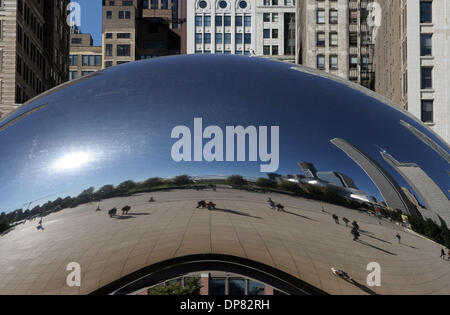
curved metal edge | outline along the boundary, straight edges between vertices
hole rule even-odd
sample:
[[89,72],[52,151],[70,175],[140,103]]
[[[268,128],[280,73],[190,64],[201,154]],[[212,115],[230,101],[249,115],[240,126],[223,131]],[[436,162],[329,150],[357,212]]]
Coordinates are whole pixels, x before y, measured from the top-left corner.
[[171,259],[148,266],[132,273],[90,293],[90,295],[106,295],[110,294],[119,295],[124,295],[133,293],[140,289],[154,285],[169,279],[184,275],[189,273],[198,271],[211,270],[237,273],[265,283],[286,293],[292,295],[328,295],[328,293],[305,282],[291,275],[267,265],[251,260],[239,257],[229,255],[213,254],[197,254]]

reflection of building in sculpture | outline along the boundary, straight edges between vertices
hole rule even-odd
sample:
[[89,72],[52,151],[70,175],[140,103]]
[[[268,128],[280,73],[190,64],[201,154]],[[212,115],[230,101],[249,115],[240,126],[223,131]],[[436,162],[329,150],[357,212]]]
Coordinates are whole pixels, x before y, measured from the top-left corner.
[[419,130],[408,123],[400,119],[400,123],[412,133],[420,140],[427,145],[432,149],[435,151],[444,159],[449,163],[450,163],[450,155],[445,149],[429,137],[424,133],[420,131]]
[[312,177],[316,178],[317,176],[317,170],[314,165],[313,163],[305,162],[299,162],[298,165],[306,177]]
[[241,275],[240,274],[214,271],[204,271],[202,272],[195,272],[167,280],[155,286],[143,288],[135,292],[136,295],[147,295],[152,293],[150,289],[160,286],[168,286],[172,284],[177,284],[183,287],[189,286],[190,283],[199,281],[200,289],[200,295],[280,295],[284,295],[285,293],[263,283]]
[[358,188],[350,177],[344,174],[332,171],[328,172],[317,172],[317,177],[330,183],[336,186],[348,188],[358,189]]
[[411,203],[415,205],[417,209],[423,208],[423,207],[419,202],[416,197],[409,189],[405,187],[401,187],[403,191],[408,198],[411,202]]
[[[389,154],[382,152],[381,154],[385,161],[389,163],[407,182],[415,191],[420,199],[425,204],[425,208],[435,213],[448,224],[450,224],[450,202],[445,194],[427,174],[427,173],[414,163],[403,163],[398,161]],[[423,214],[428,218],[432,215]]]
[[346,141],[347,140],[336,138],[331,140],[332,143],[348,155],[370,178],[379,190],[385,201],[388,206],[394,209],[398,209],[406,213],[418,215],[419,214],[417,210],[404,193],[398,184],[381,165],[359,149]]

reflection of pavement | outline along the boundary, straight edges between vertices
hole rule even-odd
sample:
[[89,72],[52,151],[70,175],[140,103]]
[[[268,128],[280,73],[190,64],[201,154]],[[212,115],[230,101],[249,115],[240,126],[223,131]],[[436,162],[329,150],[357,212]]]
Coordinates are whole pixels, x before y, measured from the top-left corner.
[[[264,263],[289,273],[329,293],[336,294],[366,294],[374,291],[381,294],[427,294],[450,293],[450,263],[439,258],[440,247],[435,243],[408,233],[401,232],[403,244],[397,244],[395,237],[399,230],[396,225],[386,222],[378,225],[378,219],[355,211],[332,205],[325,204],[326,213],[321,212],[322,203],[283,195],[252,193],[227,189],[215,191],[175,191],[136,195],[128,198],[115,198],[100,202],[101,211],[96,212],[97,204],[84,205],[52,214],[44,218],[45,231],[36,231],[36,222],[28,222],[0,238],[0,294],[38,294],[42,293],[67,294],[88,293],[132,272],[154,263],[175,257],[203,253],[214,253],[238,256]],[[66,267],[69,262],[81,263],[82,277],[81,288],[70,288],[66,286]],[[353,242],[349,227],[335,224],[331,217],[331,212],[359,222],[362,242]],[[367,274],[366,267],[369,262],[378,262],[381,266],[381,288],[365,288]],[[120,209],[127,204],[132,206],[129,219],[119,220],[108,217],[107,210],[113,207]],[[330,272],[331,266],[348,272],[358,285],[343,281]],[[197,200],[215,201],[219,210],[197,209]],[[266,202],[268,197],[285,205],[286,213],[271,210]],[[156,202],[148,203],[150,196],[154,197]]]

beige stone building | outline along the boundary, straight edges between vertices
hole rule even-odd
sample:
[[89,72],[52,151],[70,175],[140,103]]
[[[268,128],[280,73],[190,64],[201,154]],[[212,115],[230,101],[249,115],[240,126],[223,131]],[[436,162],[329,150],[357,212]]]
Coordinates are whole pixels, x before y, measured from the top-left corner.
[[102,69],[102,46],[94,46],[92,36],[89,34],[79,34],[75,33],[71,34],[70,55],[70,68],[69,79],[73,80],[91,73]]
[[383,14],[382,22],[378,34],[375,49],[375,69],[377,78],[376,91],[392,100],[406,109],[436,132],[440,137],[450,144],[450,39],[450,2],[445,0],[403,0],[399,1],[387,0],[379,0]]
[[0,118],[14,110],[21,104],[42,92],[66,81],[68,76],[69,38],[69,28],[66,22],[66,7],[70,0],[57,1],[53,0],[43,1],[21,0],[2,0],[0,4]]
[[320,69],[362,85],[369,88],[374,89],[374,72],[372,67],[373,59],[372,29],[367,23],[370,1],[366,0],[304,0],[298,2],[297,24],[299,45],[298,62],[306,66]]

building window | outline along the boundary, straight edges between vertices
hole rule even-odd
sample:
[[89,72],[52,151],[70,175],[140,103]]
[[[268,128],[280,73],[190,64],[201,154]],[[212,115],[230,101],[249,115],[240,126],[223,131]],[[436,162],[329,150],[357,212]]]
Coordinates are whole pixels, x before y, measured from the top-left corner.
[[244,44],[251,44],[251,33],[245,33],[244,36]]
[[204,17],[204,26],[208,27],[211,26],[211,16],[208,15]]
[[243,39],[242,34],[243,33],[236,33],[235,36],[235,43],[238,44],[242,44]]
[[277,39],[278,37],[278,29],[272,29],[272,38]]
[[336,32],[332,32],[329,34],[330,38],[330,46],[335,47],[339,46],[338,45],[338,33]]
[[433,122],[433,101],[431,100],[422,100],[421,105],[421,120],[424,122]]
[[218,44],[222,44],[223,40],[223,34],[221,33],[216,33],[215,38],[215,43]]
[[206,44],[210,44],[211,42],[211,34],[209,33],[205,33],[204,36],[204,43]]
[[263,38],[270,38],[270,29],[264,29],[263,32]]
[[106,33],[105,37],[107,38],[105,39],[112,39],[113,38],[113,34],[111,33]]
[[[224,36],[224,44],[231,44],[231,33],[225,33]],[[241,35],[242,37],[242,34]]]
[[202,34],[200,33],[196,33],[195,36],[195,40],[196,44],[202,44]]
[[105,64],[105,68],[111,67],[112,65],[112,61],[106,61]]
[[71,41],[72,44],[80,44],[82,43],[82,39],[80,38],[72,38]]
[[316,20],[317,20],[317,24],[325,24],[325,10],[321,9],[318,9],[316,15],[317,15]]
[[432,1],[421,1],[420,4],[420,22],[423,23],[432,23]]
[[112,11],[107,11],[106,14],[106,18],[108,19],[112,19]]
[[220,27],[223,25],[223,17],[221,15],[217,15],[215,18],[215,26]]
[[330,69],[335,70],[339,69],[338,68],[338,56],[336,55],[330,55]]
[[264,13],[263,16],[263,22],[270,22],[270,13]]
[[325,45],[325,33],[323,32],[317,32],[316,37],[316,46],[319,47],[324,47]]
[[349,61],[350,65],[349,65],[351,69],[353,69],[357,68],[358,64],[358,56],[356,55],[351,55],[349,59]]
[[131,34],[129,33],[117,33],[117,38],[120,39],[129,39],[131,36]]
[[263,48],[263,54],[266,55],[270,55],[270,46],[268,45],[264,45]]
[[231,26],[231,16],[224,16],[224,26]]
[[105,49],[105,55],[108,56],[112,56],[113,49],[113,45],[111,44],[106,44]]
[[431,56],[432,54],[432,34],[421,34],[421,56]]
[[75,80],[77,77],[77,71],[70,71],[70,80]]
[[117,56],[131,56],[131,49],[130,45],[117,45]]
[[236,16],[235,19],[235,26],[239,27],[243,25],[242,16]]
[[251,25],[251,16],[248,16],[248,15],[244,17],[244,26],[246,27],[250,27]]
[[330,9],[329,16],[329,23],[332,24],[337,24],[338,22],[338,10],[334,9]]
[[202,26],[202,16],[197,15],[195,18],[195,26],[200,27]]
[[69,57],[71,67],[72,66],[78,66],[78,55],[71,55]]
[[431,67],[422,67],[421,70],[421,89],[431,89],[432,87],[432,72],[433,68]]
[[216,295],[225,295],[225,278],[217,278],[211,277],[209,283],[209,295],[213,296]]
[[317,58],[317,68],[321,70],[324,70],[325,68],[325,56],[323,55],[318,55]]
[[278,45],[274,45],[273,47],[272,45],[272,55],[276,55],[275,56],[279,54],[279,52]]

